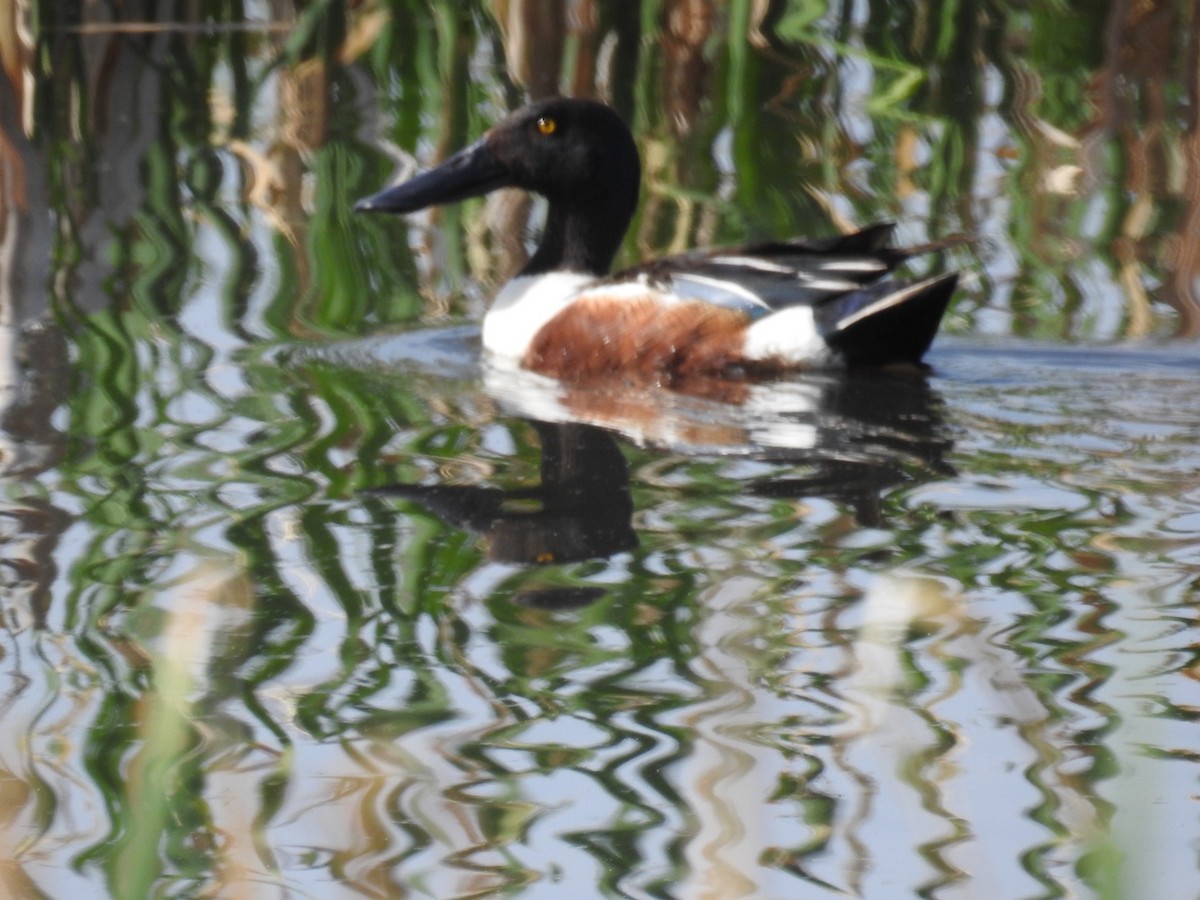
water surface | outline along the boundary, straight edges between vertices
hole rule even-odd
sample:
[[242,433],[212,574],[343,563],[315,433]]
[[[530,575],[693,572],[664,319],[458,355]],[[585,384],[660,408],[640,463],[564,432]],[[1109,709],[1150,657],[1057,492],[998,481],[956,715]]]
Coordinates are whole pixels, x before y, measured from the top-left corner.
[[[1176,896],[1198,886],[1195,722],[1200,470],[1194,253],[1196,14],[1184,4],[1095,4],[1070,12],[1021,4],[589,3],[558,5],[397,3],[244,9],[201,3],[183,19],[23,6],[0,23],[0,332],[0,581],[4,598],[0,650],[0,880],[12,896],[427,896],[431,897]],[[807,374],[731,397],[569,389],[480,364],[477,321],[491,290],[521,263],[540,210],[512,194],[404,221],[354,218],[351,201],[473,139],[508,108],[554,89],[606,98],[632,122],[647,167],[646,190],[621,261],[705,245],[897,220],[906,242],[971,232],[981,242],[921,265],[962,268],[965,282],[925,373]]]

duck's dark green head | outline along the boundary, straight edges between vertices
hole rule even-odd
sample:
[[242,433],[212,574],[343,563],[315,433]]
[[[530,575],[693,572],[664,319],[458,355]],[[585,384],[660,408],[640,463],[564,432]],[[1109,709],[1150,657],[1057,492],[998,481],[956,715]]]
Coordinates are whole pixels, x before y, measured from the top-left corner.
[[636,208],[641,168],[630,131],[615,111],[601,103],[584,99],[553,98],[525,106],[488,131],[480,140],[449,158],[439,166],[408,181],[359,201],[355,210],[410,213],[432,206],[480,196],[503,187],[518,187],[544,196],[551,202],[540,247],[523,271],[528,274],[559,269],[600,273],[606,272]]

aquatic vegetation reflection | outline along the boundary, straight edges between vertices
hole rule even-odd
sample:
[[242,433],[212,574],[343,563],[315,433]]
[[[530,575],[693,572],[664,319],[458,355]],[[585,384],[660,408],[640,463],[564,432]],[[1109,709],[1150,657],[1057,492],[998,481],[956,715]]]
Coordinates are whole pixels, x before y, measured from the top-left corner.
[[[1188,342],[1072,347],[1061,342],[1195,333],[1197,7],[1186,3],[1028,4],[706,2],[439,4],[402,0],[251,7],[235,22],[228,5],[62,4],[0,4],[0,782],[0,892],[17,896],[282,893],[632,895],[972,892],[1009,896],[1162,895],[1195,877],[1195,716],[1200,470],[1195,348]],[[646,194],[622,260],[759,237],[834,233],[867,221],[896,219],[912,242],[964,231],[983,236],[951,325],[969,337],[935,345],[932,375],[909,380],[804,377],[730,405],[721,398],[578,392],[480,370],[474,322],[491,289],[521,262],[538,209],[504,197],[412,221],[352,222],[349,204],[405,167],[440,159],[530,96],[559,91],[606,98],[632,122],[647,168]]]

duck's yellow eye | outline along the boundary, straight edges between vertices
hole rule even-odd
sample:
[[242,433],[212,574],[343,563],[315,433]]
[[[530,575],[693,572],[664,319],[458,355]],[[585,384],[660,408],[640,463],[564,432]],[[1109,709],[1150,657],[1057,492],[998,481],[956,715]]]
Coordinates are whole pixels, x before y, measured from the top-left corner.
[[537,119],[537,127],[540,134],[545,135],[553,134],[557,129],[557,123],[554,118],[547,116],[542,116]]

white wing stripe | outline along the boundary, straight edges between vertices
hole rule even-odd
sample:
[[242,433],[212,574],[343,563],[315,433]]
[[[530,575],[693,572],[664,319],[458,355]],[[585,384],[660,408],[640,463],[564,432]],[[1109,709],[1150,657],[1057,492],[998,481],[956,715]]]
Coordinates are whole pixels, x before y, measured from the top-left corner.
[[794,268],[754,257],[740,256],[715,256],[706,262],[715,264],[736,266],[755,270],[780,274],[793,274]]

